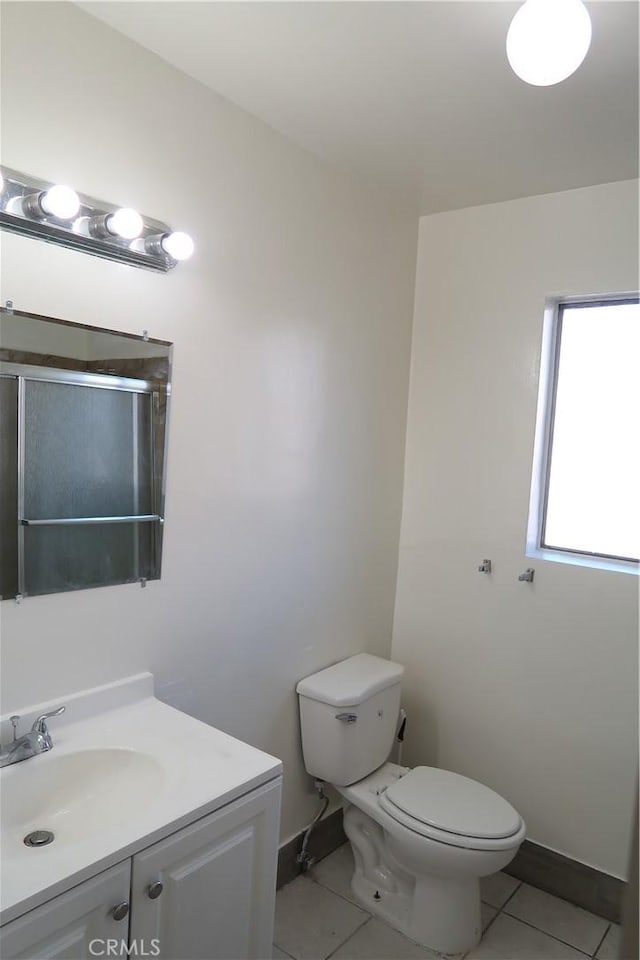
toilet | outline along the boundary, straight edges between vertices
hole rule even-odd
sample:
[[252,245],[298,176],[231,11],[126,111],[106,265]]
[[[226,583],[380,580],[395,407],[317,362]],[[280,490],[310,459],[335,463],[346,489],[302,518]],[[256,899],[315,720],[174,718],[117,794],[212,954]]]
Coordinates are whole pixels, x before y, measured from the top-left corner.
[[443,953],[461,953],[475,946],[481,937],[479,878],[501,870],[512,860],[525,836],[525,823],[508,801],[481,783],[449,771],[422,765],[411,769],[388,761],[398,724],[403,666],[375,656],[361,653],[301,680],[297,686],[305,767],[312,776],[334,786],[343,798],[344,830],[352,846],[355,862],[352,889],[359,902],[417,943]]

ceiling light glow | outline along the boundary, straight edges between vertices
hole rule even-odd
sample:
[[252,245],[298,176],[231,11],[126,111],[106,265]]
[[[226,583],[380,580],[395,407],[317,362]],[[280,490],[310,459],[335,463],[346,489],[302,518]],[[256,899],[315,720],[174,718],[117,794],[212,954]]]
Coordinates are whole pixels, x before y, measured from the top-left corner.
[[590,16],[581,0],[527,0],[516,13],[507,33],[506,49],[509,62],[516,75],[529,84],[540,86],[547,86],[559,83],[575,72],[584,60],[590,46],[592,30]]

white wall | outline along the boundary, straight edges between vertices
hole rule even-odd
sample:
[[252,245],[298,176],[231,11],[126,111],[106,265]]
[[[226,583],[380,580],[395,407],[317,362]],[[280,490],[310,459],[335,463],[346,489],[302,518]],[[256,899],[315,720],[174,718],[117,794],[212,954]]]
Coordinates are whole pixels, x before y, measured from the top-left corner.
[[[406,666],[407,762],[434,763],[484,781],[509,799],[523,814],[532,840],[618,876],[625,875],[636,770],[638,598],[638,577],[536,561],[534,585],[518,583],[517,574],[533,563],[524,556],[544,297],[638,289],[638,183],[623,182],[425,217],[420,224],[405,485],[398,584],[392,655]],[[489,577],[476,572],[482,558],[492,558],[495,572]]]
[[14,299],[16,308],[165,339],[175,342],[164,565],[161,583],[94,590],[2,604],[3,712],[148,668],[155,673],[163,699],[284,759],[283,838],[302,829],[318,805],[302,766],[295,684],[301,676],[362,649],[389,655],[397,564],[417,222],[350,178],[323,163],[72,5],[18,3],[2,5],[2,147],[4,164],[40,177],[69,183],[85,193],[130,205],[192,233],[198,249],[193,259],[165,277],[23,238],[2,235],[2,297]]

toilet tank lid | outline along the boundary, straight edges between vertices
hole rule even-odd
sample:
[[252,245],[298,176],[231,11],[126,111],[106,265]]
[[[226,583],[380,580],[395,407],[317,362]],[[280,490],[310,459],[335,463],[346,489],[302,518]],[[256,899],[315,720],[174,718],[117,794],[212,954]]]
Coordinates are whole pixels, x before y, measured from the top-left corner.
[[342,661],[301,680],[296,687],[298,695],[334,706],[356,705],[389,686],[400,682],[404,670],[403,666],[373,655],[362,653]]

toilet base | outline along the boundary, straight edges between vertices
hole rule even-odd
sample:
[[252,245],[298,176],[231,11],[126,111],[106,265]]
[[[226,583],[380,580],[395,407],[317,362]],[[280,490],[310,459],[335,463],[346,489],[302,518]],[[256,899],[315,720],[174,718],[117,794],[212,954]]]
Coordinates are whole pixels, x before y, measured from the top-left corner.
[[424,945],[429,941],[430,948],[447,953],[463,953],[477,945],[481,938],[480,889],[477,877],[465,880],[423,876],[417,880],[410,926],[406,935]]
[[[368,911],[374,914],[410,938],[415,939],[409,932],[411,905],[411,897],[407,892],[402,890],[392,891],[381,889],[356,870],[351,883],[352,890],[358,902]],[[424,947],[429,945],[423,942]]]
[[424,946],[442,953],[459,954],[473,948],[480,941],[481,931],[479,881],[477,877],[450,877],[425,874],[413,875],[400,865],[389,846],[383,829],[355,805],[345,803],[344,816],[344,828],[354,852],[355,869],[351,885],[356,898],[364,908],[388,923],[409,938]]
[[459,890],[460,884],[456,883],[457,890],[442,891],[442,878],[421,878],[414,895],[405,890],[391,891],[381,889],[357,871],[353,876],[351,886],[356,899],[365,909],[386,922],[408,938],[421,945],[445,954],[461,954],[471,949],[480,941],[481,932],[479,884],[477,880],[465,885],[475,889]]

